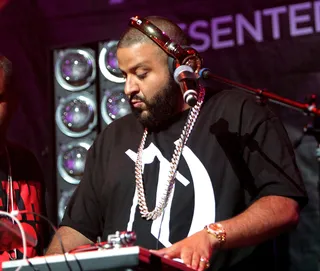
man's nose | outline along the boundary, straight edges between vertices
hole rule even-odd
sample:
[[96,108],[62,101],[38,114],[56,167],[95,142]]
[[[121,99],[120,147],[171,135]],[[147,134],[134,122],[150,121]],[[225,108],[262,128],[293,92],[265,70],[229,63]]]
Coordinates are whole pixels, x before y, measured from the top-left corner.
[[128,76],[126,79],[124,90],[124,92],[128,97],[133,96],[131,95],[139,92],[139,87],[138,85],[132,77]]

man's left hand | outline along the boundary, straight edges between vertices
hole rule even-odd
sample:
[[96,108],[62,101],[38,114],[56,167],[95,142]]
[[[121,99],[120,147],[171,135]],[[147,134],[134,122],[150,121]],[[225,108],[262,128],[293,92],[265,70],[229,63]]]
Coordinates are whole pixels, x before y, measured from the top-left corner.
[[185,264],[195,270],[202,271],[209,267],[209,260],[213,252],[219,245],[219,241],[212,235],[208,234],[206,230],[202,230],[174,244],[170,247],[157,250],[151,250],[151,252],[163,257],[171,259],[180,258],[183,262]]

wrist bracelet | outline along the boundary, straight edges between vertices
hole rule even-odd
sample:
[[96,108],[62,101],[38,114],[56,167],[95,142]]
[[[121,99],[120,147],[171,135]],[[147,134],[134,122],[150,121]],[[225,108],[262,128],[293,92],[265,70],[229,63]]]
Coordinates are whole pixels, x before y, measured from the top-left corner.
[[208,233],[212,235],[217,239],[218,239],[219,243],[219,248],[221,248],[226,241],[226,232],[223,226],[219,223],[213,223],[206,225],[205,228]]

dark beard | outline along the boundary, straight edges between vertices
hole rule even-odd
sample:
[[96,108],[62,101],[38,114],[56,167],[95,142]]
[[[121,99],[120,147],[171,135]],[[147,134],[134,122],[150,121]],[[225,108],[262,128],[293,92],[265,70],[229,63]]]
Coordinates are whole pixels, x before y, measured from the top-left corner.
[[[175,83],[174,79],[170,76],[168,84],[161,90],[149,101],[139,98],[143,102],[145,103],[148,114],[147,116],[142,116],[143,111],[139,108],[131,107],[133,113],[142,125],[150,130],[156,130],[161,129],[165,127],[170,123],[170,119],[177,113],[182,105],[182,100],[183,102],[181,91],[179,85]],[[137,99],[137,97],[134,98]]]

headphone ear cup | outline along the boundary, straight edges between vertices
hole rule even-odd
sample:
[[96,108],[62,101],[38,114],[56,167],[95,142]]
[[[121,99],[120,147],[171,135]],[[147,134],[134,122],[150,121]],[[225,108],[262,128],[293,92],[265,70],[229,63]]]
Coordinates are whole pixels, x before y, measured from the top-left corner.
[[176,65],[176,61],[175,60],[172,56],[168,56],[168,65],[170,74],[173,76]]

